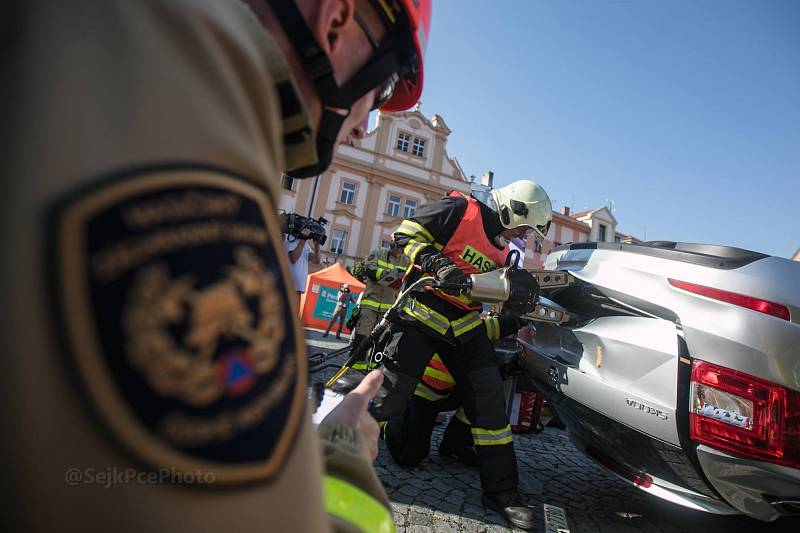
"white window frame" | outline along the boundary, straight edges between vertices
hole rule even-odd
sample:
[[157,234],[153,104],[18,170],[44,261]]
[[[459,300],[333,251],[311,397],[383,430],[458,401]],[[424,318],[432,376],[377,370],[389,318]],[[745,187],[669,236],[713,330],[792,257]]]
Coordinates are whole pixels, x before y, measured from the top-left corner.
[[414,137],[413,141],[413,145],[411,150],[412,154],[418,157],[424,157],[425,148],[426,140],[418,137]]
[[[403,218],[406,219],[410,218],[414,213],[416,209],[417,205],[417,200],[406,198],[403,204]],[[414,204],[411,206],[409,206],[409,203]]]
[[[401,195],[392,194],[390,193],[387,197],[387,201],[386,214],[390,216],[396,217],[400,217],[400,212],[401,206],[403,199]],[[395,204],[392,200],[392,198],[397,198],[397,202]],[[395,210],[392,213],[392,206],[395,206]]]
[[412,140],[411,134],[402,131],[398,133],[396,148],[397,149],[404,152],[409,152],[410,145]]
[[[336,255],[344,255],[344,254],[348,233],[346,230],[334,229],[331,237],[331,241],[330,252]],[[338,243],[338,246],[335,246],[335,243]],[[341,236],[337,235],[341,233]]]
[[339,203],[350,205],[354,205],[357,192],[357,186],[355,183],[347,181],[342,181],[342,182],[339,194]]

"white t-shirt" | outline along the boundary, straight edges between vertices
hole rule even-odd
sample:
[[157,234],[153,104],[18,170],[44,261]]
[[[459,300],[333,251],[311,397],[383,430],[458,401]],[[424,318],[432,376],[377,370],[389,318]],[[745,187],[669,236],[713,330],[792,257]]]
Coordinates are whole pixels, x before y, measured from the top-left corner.
[[294,251],[299,245],[304,245],[305,248],[295,263],[291,263],[291,260],[288,261],[292,279],[296,291],[301,292],[305,292],[306,284],[306,280],[308,273],[308,259],[309,255],[312,251],[307,240],[302,240],[298,239],[290,242],[288,236],[284,240],[284,247],[287,253]]

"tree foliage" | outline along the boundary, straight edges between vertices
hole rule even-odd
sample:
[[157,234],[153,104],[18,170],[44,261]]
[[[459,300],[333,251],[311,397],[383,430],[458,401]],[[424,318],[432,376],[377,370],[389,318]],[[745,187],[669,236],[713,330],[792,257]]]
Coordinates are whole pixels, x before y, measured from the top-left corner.
[[347,266],[346,269],[350,274],[364,284],[366,281],[365,263],[363,259],[359,260],[355,261],[353,265]]

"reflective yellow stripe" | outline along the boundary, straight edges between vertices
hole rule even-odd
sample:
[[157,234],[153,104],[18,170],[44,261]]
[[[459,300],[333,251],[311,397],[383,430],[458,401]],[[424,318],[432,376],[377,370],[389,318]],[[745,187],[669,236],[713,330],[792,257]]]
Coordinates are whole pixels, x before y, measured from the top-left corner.
[[459,319],[452,321],[451,324],[455,336],[458,337],[480,325],[482,321],[479,315],[475,311]]
[[435,292],[442,295],[446,295],[450,299],[454,299],[464,304],[464,306],[471,307],[475,308],[476,304],[473,302],[469,296],[463,295],[455,295],[449,294],[439,289],[434,289],[434,293]]
[[467,425],[471,425],[462,407],[459,407],[455,413],[455,417],[460,421]]
[[412,220],[407,219],[402,221],[399,227],[397,228],[396,233],[403,233],[412,236],[421,236],[430,243],[434,243],[434,238],[426,228]]
[[449,373],[442,372],[429,366],[425,368],[424,374],[450,384],[455,384],[455,381]]
[[500,445],[507,444],[512,442],[512,437],[510,425],[506,425],[504,428],[496,430],[491,430],[473,427],[472,426],[471,431],[475,445],[482,445],[486,446],[491,445]]
[[411,241],[404,249],[404,254],[413,262],[416,256],[424,247],[428,245],[427,243],[419,242],[415,241]]
[[325,476],[323,484],[324,488],[326,511],[331,514],[367,533],[392,533],[396,531],[392,515],[379,501],[355,486],[331,476]]
[[382,421],[378,422],[379,427],[381,436],[381,438],[385,440],[386,438],[386,429],[388,422],[389,421]]
[[366,361],[360,361],[355,363],[350,367],[354,370],[367,370],[368,366]]
[[366,299],[361,299],[360,305],[365,308],[377,311],[386,311],[391,307],[392,303],[382,303],[374,300]]
[[490,340],[496,340],[500,338],[500,331],[499,320],[495,317],[484,319],[487,331],[487,335]]
[[376,275],[375,273],[376,280],[380,280],[382,278],[385,271],[385,269],[378,267],[376,270]]
[[414,395],[429,401],[435,402],[443,399],[448,397],[450,393],[441,394],[436,392],[422,383],[418,383],[418,384],[414,392]]
[[415,300],[411,300],[410,303],[404,304],[402,310],[409,315],[415,318],[438,333],[445,335],[450,326],[449,321],[442,315]]
[[396,268],[403,268],[399,265],[396,265],[389,262],[378,259],[377,262],[378,266],[382,267],[385,269],[390,270]]

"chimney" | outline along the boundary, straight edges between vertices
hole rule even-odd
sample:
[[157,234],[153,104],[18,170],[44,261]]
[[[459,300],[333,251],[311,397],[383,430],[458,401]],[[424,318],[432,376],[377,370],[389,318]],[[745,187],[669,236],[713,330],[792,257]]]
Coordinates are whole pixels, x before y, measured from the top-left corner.
[[568,206],[563,206],[562,209],[562,214],[566,216],[569,216],[570,214],[570,207]]
[[493,172],[491,171],[486,171],[481,178],[481,185],[483,185],[489,187],[493,187]]

